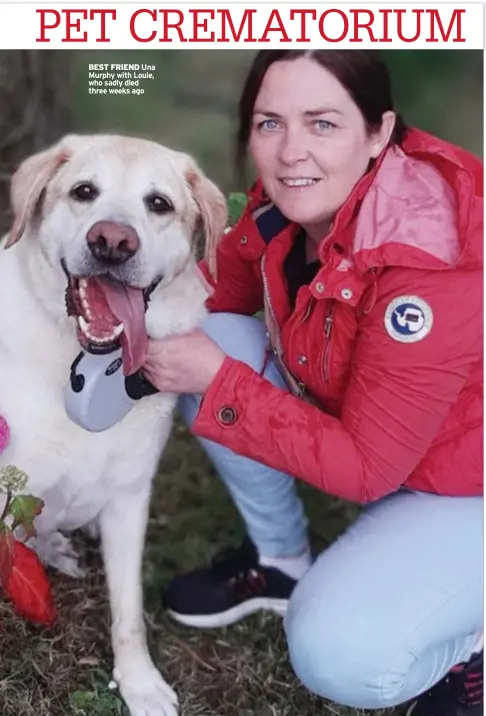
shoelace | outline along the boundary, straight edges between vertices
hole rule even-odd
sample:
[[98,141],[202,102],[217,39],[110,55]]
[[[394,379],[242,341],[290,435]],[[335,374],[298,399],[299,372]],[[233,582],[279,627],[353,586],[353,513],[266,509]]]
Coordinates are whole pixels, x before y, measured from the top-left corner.
[[449,713],[456,712],[457,704],[466,708],[482,705],[483,697],[483,662],[482,654],[465,666],[461,665],[452,669],[446,677],[426,694],[430,701],[430,716],[445,716]]
[[264,590],[266,586],[266,579],[264,574],[256,570],[250,570],[246,572],[243,572],[232,578],[228,581],[228,585],[232,588],[237,598],[242,600],[255,597],[261,594]]
[[[464,672],[461,676],[457,673],[458,683],[458,687],[457,697],[459,702],[465,706],[476,706],[481,704],[483,699],[483,665],[481,660],[477,665],[473,663],[465,668]],[[451,675],[454,675],[454,670]]]
[[242,574],[258,568],[258,563],[256,553],[250,542],[245,541],[242,545],[234,548],[229,548],[221,552],[214,557],[211,564],[211,570],[215,578],[219,580],[230,580],[237,577]]
[[211,566],[211,570],[214,577],[232,589],[236,598],[242,600],[256,597],[264,591],[267,585],[267,581],[264,573],[260,571],[255,548],[249,540],[245,540],[242,545],[235,548],[229,548],[221,552],[214,557]]

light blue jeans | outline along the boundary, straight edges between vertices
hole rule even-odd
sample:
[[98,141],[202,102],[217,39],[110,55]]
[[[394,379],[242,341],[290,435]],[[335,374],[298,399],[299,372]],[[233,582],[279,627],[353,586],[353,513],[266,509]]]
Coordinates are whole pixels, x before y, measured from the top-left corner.
[[[365,508],[356,522],[316,560],[294,590],[284,622],[292,666],[300,680],[313,692],[341,704],[358,708],[378,709],[399,705],[430,688],[458,663],[468,660],[483,628],[483,498],[453,498],[401,490]],[[252,538],[260,553],[267,556],[295,556],[307,546],[307,521],[292,478],[241,456],[209,440],[200,442],[230,492]],[[260,371],[263,365],[266,336],[264,326],[257,318],[228,314],[211,314],[202,328],[226,353]],[[179,404],[186,421],[191,424],[198,410],[199,397],[186,394]],[[270,362],[264,375],[279,388],[285,385],[275,365]]]

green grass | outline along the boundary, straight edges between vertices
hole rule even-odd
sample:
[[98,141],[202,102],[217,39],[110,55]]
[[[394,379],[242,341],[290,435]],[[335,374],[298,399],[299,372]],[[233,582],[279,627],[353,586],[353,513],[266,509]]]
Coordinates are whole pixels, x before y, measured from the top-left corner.
[[[321,715],[335,713],[345,716],[354,712],[325,702],[313,696],[295,680],[288,660],[281,620],[274,615],[261,613],[230,627],[204,631],[186,628],[171,622],[161,607],[160,596],[165,584],[177,573],[204,563],[219,549],[237,541],[242,533],[242,524],[228,495],[194,438],[178,421],[162,461],[152,504],[144,566],[145,596],[149,643],[155,661],[168,681],[178,692],[181,704],[181,716],[291,716],[297,714]],[[16,617],[8,604],[0,604],[1,641],[0,672],[0,700],[2,716],[126,716],[126,711],[116,692],[110,691],[111,651],[109,632],[109,611],[97,544],[78,537],[89,570],[88,577],[82,580],[73,580],[54,572],[50,574],[58,608],[58,619],[52,630],[37,628]],[[356,516],[356,508],[344,502],[328,498],[304,486],[302,492],[310,517],[312,541],[317,550],[325,548]]]

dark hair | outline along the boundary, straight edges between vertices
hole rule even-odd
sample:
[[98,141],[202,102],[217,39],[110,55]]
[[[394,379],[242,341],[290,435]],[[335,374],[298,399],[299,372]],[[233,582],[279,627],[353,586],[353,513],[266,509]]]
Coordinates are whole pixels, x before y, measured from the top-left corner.
[[[369,50],[264,50],[257,53],[244,84],[238,107],[239,125],[236,142],[236,160],[239,168],[243,169],[252,123],[252,118],[255,102],[265,75],[271,65],[280,60],[293,60],[303,56],[311,58],[334,76],[348,92],[364,117],[368,132],[375,130],[381,126],[383,113],[393,110],[393,104],[389,72],[378,51]],[[408,129],[399,113],[396,118],[396,123],[390,141],[399,145],[404,139]]]

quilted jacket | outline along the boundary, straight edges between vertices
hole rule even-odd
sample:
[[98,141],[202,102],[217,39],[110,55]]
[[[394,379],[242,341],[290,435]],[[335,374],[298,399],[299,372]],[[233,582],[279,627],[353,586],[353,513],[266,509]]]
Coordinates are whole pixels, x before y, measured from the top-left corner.
[[[285,364],[305,393],[304,397],[282,391],[242,362],[228,356],[204,396],[192,429],[195,434],[223,444],[236,452],[301,479],[329,493],[359,503],[371,502],[401,487],[447,495],[476,495],[482,493],[482,411],[483,279],[482,270],[483,214],[482,163],[470,153],[417,129],[410,130],[404,144],[387,148],[357,185],[334,219],[332,228],[319,247],[320,268],[310,285],[300,287],[293,311],[289,305],[283,268],[284,260],[300,227],[288,222],[268,200],[259,180],[249,193],[246,213],[218,245],[218,279],[207,305],[212,312],[228,312],[251,315],[263,308],[265,297],[280,334]],[[200,266],[211,283],[205,262]]]

